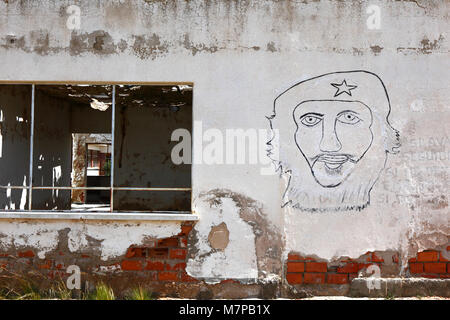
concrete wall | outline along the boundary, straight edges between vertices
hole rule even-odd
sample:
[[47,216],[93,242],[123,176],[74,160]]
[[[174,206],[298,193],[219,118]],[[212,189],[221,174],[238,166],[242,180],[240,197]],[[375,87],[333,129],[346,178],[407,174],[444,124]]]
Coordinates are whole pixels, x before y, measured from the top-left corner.
[[[87,221],[76,238],[69,231],[69,238],[61,236],[63,229],[80,230],[79,222],[68,222],[62,225],[38,221],[26,228],[18,221],[1,221],[2,247],[11,254],[22,247],[40,253],[39,258],[56,251],[59,246],[89,238],[88,254],[104,259],[105,265],[117,263],[122,276],[129,277],[144,270],[143,259],[150,258],[163,263],[162,269],[151,266],[145,281],[154,276],[158,284],[167,280],[194,279],[215,283],[228,279],[250,282],[304,284],[333,282],[338,275],[343,273],[344,287],[357,271],[339,272],[343,259],[351,259],[358,267],[370,252],[385,253],[383,261],[391,263],[385,276],[400,275],[445,276],[449,232],[448,221],[448,172],[449,162],[448,93],[449,46],[447,33],[449,5],[444,1],[270,1],[121,1],[80,1],[80,29],[67,29],[69,2],[43,1],[39,3],[14,1],[0,3],[0,55],[4,63],[0,75],[3,80],[63,80],[169,82],[194,82],[193,110],[194,130],[194,164],[192,170],[193,212],[201,218],[186,238],[180,230],[181,224],[167,232],[166,223],[129,225],[113,222],[93,226]],[[367,162],[362,177],[370,182],[370,204],[364,192],[361,201],[332,211],[320,198],[320,183],[311,179],[312,172],[292,137],[296,134],[293,118],[279,122],[277,128],[293,129],[278,143],[281,168],[304,168],[295,177],[307,176],[310,182],[300,187],[311,189],[317,199],[306,207],[286,204],[291,200],[304,203],[298,192],[288,191],[290,177],[260,173],[270,162],[263,152],[259,164],[205,164],[200,161],[202,135],[209,129],[216,129],[224,135],[227,129],[270,129],[267,117],[274,116],[274,100],[287,89],[305,80],[332,72],[365,69],[379,77],[387,91],[383,91],[379,80],[355,78],[347,74],[326,79],[327,85],[317,80],[317,89],[287,91],[287,106],[309,100],[359,100],[370,107],[370,131],[379,152],[373,155],[374,161],[383,164],[374,178]],[[157,239],[173,237],[180,240],[171,250],[187,250],[187,257],[178,256],[186,265],[185,269],[176,271],[165,268],[164,255],[158,258],[151,246]],[[433,250],[432,266],[417,273],[411,272],[408,260],[424,250]],[[387,113],[390,126],[399,132],[401,147],[396,154],[386,152],[396,136],[386,123]],[[37,231],[48,230],[53,238],[44,245],[38,241]],[[334,96],[344,80],[358,88]],[[145,248],[136,255],[126,256],[126,247]],[[79,254],[77,246],[69,245],[68,255]],[[257,295],[250,283],[243,295]],[[308,262],[322,263],[319,268],[305,267]],[[380,14],[379,29],[373,19],[378,10]],[[298,264],[298,269],[286,267],[288,260]],[[363,140],[350,138],[347,145],[358,144]],[[17,238],[25,239],[23,243],[13,242]],[[204,146],[212,141],[205,137]],[[110,232],[112,224],[117,232]],[[92,264],[85,267],[92,272]]]

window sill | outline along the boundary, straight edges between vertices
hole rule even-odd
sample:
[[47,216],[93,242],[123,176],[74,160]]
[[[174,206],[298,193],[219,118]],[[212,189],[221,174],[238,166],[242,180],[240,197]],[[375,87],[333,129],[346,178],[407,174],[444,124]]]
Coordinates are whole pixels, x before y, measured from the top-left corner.
[[198,216],[186,211],[178,212],[174,211],[170,212],[151,212],[147,213],[125,212],[115,212],[111,213],[107,212],[63,212],[41,211],[17,211],[13,212],[9,211],[0,211],[0,219],[30,219],[53,220],[105,220],[110,221],[125,220],[130,221],[134,220],[139,221],[197,221],[199,220]]

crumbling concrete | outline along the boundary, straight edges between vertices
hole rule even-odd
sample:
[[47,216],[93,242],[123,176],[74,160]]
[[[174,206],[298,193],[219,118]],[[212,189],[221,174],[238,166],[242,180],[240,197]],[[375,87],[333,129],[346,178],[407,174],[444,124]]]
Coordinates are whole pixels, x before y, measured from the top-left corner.
[[378,279],[372,278],[357,278],[352,281],[350,288],[349,295],[353,297],[377,297],[384,298],[407,297],[437,296],[446,297],[450,297],[450,279],[437,279],[415,278],[382,278]]

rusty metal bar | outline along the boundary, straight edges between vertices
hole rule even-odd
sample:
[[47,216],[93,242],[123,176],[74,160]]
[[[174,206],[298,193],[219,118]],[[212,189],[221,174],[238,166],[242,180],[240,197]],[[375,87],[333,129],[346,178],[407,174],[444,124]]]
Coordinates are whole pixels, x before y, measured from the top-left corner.
[[110,176],[110,188],[111,186],[110,195],[110,210],[111,214],[113,212],[114,198],[114,188],[113,190],[114,184],[114,160],[115,154],[114,156],[115,144],[115,101],[116,87],[114,84],[112,87],[112,108],[111,129],[111,155]]
[[28,208],[31,212],[32,208],[32,197],[33,175],[33,158],[34,136],[34,127],[35,105],[35,86],[33,83],[32,86],[31,109],[30,135],[30,139],[29,160],[29,200],[28,198],[29,204]]

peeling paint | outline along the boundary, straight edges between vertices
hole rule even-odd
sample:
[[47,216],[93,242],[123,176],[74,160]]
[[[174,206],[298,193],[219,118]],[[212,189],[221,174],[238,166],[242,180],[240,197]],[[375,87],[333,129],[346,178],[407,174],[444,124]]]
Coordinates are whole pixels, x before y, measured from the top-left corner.
[[[245,281],[258,278],[255,243],[255,236],[250,225],[244,221],[239,215],[239,208],[235,202],[230,198],[221,199],[221,204],[210,203],[214,196],[207,196],[197,204],[197,211],[206,213],[201,215],[200,220],[194,227],[195,237],[195,242],[189,241],[190,248],[195,246],[195,255],[190,257],[187,263],[186,270],[190,276],[203,279],[208,283],[218,283],[224,279],[241,279]],[[208,238],[211,228],[221,223],[225,223],[229,232],[229,242],[226,248],[222,250],[217,250],[211,247],[209,243]]]
[[[69,252],[97,252],[103,261],[106,261],[124,255],[128,247],[145,243],[146,239],[155,238],[166,238],[177,234],[181,231],[180,222],[167,222],[141,223],[131,222],[127,223],[89,222],[74,221],[58,222],[26,222],[8,221],[2,220],[0,223],[0,248],[5,251],[12,250],[17,250],[25,248],[32,248],[37,250],[40,258],[44,259],[47,253],[57,248],[61,240],[66,241]],[[66,239],[60,239],[59,231],[69,229]]]

